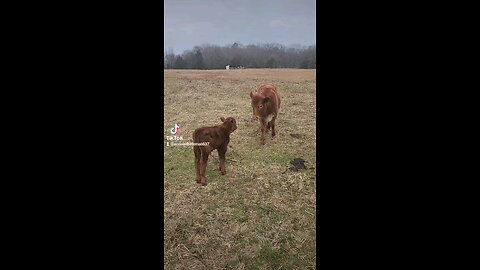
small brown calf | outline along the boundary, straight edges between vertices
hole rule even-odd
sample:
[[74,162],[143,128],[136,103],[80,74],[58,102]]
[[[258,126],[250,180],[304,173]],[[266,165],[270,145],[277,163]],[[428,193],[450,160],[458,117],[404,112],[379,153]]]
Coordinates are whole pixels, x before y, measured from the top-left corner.
[[220,161],[220,166],[219,168],[222,175],[226,175],[225,164],[225,156],[230,138],[230,134],[237,129],[236,120],[232,117],[225,118],[221,117],[222,124],[217,126],[199,128],[194,131],[193,136],[194,143],[208,143],[208,145],[200,145],[202,146],[195,145],[193,148],[195,156],[196,179],[197,183],[201,183],[204,187],[207,184],[205,174],[209,155],[213,150],[217,149]]
[[253,113],[259,121],[261,134],[260,142],[263,146],[265,143],[265,130],[272,128],[272,137],[276,136],[275,131],[275,121],[277,117],[280,110],[280,104],[281,102],[277,87],[272,84],[261,84],[259,92],[255,94],[250,91],[251,103],[253,109]]

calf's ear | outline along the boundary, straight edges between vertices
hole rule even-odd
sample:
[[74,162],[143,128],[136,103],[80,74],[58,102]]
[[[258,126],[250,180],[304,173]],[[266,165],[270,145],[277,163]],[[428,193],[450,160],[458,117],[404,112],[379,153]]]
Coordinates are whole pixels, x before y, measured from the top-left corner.
[[263,101],[265,103],[267,103],[268,102],[270,98],[269,97],[265,97]]
[[254,93],[250,92],[250,97],[253,98],[253,94]]
[[222,122],[225,122],[225,118],[223,117],[220,118]]

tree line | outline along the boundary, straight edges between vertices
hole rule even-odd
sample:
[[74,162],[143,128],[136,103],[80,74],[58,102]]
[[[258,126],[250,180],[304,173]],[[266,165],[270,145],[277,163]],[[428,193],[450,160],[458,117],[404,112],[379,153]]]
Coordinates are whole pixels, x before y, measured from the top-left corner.
[[171,48],[164,53],[164,69],[224,69],[228,65],[234,68],[241,66],[247,68],[291,68],[316,69],[316,45],[300,47],[287,47],[280,44],[272,43],[244,46],[238,43],[226,46],[208,45],[196,46],[192,49],[176,55]]

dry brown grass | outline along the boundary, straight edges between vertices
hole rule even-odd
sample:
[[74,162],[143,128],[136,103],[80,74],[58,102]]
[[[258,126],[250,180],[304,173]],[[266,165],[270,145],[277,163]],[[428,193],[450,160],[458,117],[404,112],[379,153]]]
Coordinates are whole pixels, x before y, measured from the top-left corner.
[[[192,131],[199,127],[220,124],[220,117],[236,117],[238,129],[232,134],[227,157],[238,162],[226,161],[227,175],[221,176],[218,170],[218,160],[210,157],[207,169],[207,187],[202,187],[195,182],[194,157],[192,147],[166,147],[164,153],[165,160],[164,189],[164,249],[165,269],[315,269],[315,245],[316,241],[315,222],[315,183],[316,179],[315,158],[316,139],[315,128],[315,70],[279,69],[248,69],[244,70],[219,70],[211,71],[169,70],[164,72],[165,135],[174,123],[181,125],[179,135],[183,137],[185,142],[191,142]],[[282,100],[282,109],[276,123],[277,137],[266,136],[266,146],[259,145],[258,123],[251,120],[252,109],[250,105],[249,92],[256,90],[264,82],[274,83],[279,89]],[[300,157],[308,161],[309,170],[297,172],[285,171],[289,166],[289,161],[296,157]]]
[[210,79],[214,78],[219,79],[256,79],[261,78],[265,80],[272,80],[299,81],[315,81],[316,77],[316,70],[314,69],[307,70],[301,69],[237,69],[235,70],[168,70],[164,72],[166,78],[187,78]]

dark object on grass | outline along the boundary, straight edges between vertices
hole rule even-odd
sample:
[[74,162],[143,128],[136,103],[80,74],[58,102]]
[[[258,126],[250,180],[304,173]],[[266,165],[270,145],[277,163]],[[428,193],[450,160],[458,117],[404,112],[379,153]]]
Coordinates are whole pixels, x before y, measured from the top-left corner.
[[300,169],[304,169],[306,170],[307,168],[304,163],[308,161],[306,161],[300,158],[296,158],[290,162],[290,164],[294,165],[290,167],[282,173],[282,174],[289,170],[292,171],[298,172]]
[[301,137],[301,135],[299,134],[291,133],[290,136],[294,138],[300,139]]
[[298,170],[299,169],[307,169],[305,165],[304,164],[306,161],[300,158],[296,158],[289,163],[295,166],[294,167]]

